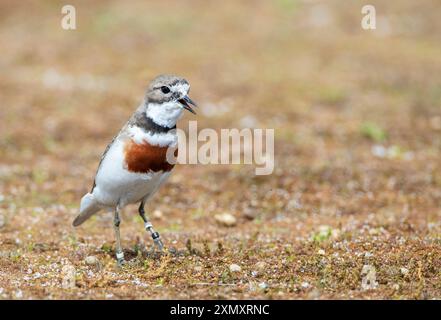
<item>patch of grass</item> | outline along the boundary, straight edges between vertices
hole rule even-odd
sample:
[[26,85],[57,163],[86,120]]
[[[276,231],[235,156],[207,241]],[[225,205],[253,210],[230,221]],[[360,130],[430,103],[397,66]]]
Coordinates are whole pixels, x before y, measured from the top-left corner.
[[332,235],[332,228],[328,226],[321,226],[318,231],[314,232],[311,236],[310,240],[319,244],[328,240]]
[[383,129],[378,125],[372,122],[364,122],[361,126],[360,131],[363,136],[375,142],[384,142],[387,138],[387,134],[385,130]]

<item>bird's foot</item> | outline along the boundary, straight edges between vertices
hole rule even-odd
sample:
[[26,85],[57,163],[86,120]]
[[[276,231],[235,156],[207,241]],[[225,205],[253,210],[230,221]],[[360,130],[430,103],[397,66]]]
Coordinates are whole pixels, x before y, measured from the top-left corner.
[[160,252],[162,252],[164,247],[162,240],[161,241],[160,236],[158,232],[155,232],[152,234],[152,238],[156,246]]

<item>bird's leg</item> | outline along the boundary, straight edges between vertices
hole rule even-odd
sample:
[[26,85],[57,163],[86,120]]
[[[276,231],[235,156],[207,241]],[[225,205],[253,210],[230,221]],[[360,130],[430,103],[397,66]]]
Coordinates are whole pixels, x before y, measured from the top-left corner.
[[120,225],[120,209],[119,205],[118,205],[115,210],[114,219],[114,229],[116,241],[116,255],[118,267],[124,264],[125,262],[124,258],[124,254],[121,246],[120,231],[119,227]]
[[154,242],[157,247],[161,252],[163,248],[164,247],[160,237],[159,233],[154,230],[152,225],[150,221],[146,218],[145,213],[144,207],[145,205],[145,201],[143,200],[140,205],[138,211],[140,215],[144,222],[144,226],[146,231],[149,231]]

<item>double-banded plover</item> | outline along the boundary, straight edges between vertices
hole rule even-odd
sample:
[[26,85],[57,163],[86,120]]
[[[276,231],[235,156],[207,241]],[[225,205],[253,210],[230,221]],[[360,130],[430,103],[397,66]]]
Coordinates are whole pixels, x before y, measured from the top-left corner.
[[161,251],[163,246],[159,233],[154,230],[152,225],[146,217],[144,207],[146,203],[166,180],[169,176],[174,165],[173,161],[168,161],[167,153],[170,149],[176,152],[177,144],[176,124],[185,109],[195,114],[191,106],[197,106],[188,96],[190,85],[185,79],[171,75],[160,75],[151,82],[146,92],[145,99],[126,124],[106,148],[99,164],[91,191],[82,197],[80,208],[80,213],[73,222],[73,226],[78,226],[100,210],[105,209],[114,211],[114,229],[116,241],[116,255],[119,266],[124,262],[124,254],[121,246],[119,226],[120,222],[120,212],[127,204],[140,203],[138,211],[144,222],[145,229],[150,232],[154,242]]

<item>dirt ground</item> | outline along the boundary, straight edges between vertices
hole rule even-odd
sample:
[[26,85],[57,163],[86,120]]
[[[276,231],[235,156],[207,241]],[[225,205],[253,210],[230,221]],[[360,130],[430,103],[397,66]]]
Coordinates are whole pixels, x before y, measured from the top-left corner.
[[[441,26],[439,1],[371,1],[377,12],[377,30],[364,30],[360,27],[362,1],[302,1],[298,0],[213,2],[207,1],[68,1],[76,7],[77,30],[61,29],[61,1],[0,1],[0,299],[222,299],[441,299]],[[275,128],[275,168],[272,175],[256,176],[251,165],[177,165],[171,178],[146,207],[166,246],[164,255],[153,251],[150,236],[145,232],[135,206],[126,207],[121,225],[123,246],[129,263],[120,270],[115,266],[112,215],[103,212],[75,230],[70,224],[78,212],[80,198],[91,188],[94,174],[103,150],[138,105],[149,80],[162,72],[183,75],[192,84],[191,97],[200,104],[198,116],[187,113],[178,126],[187,130],[189,120],[197,120],[200,128]],[[221,226],[214,217],[225,212],[237,218],[233,226]]]

